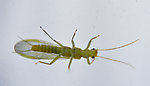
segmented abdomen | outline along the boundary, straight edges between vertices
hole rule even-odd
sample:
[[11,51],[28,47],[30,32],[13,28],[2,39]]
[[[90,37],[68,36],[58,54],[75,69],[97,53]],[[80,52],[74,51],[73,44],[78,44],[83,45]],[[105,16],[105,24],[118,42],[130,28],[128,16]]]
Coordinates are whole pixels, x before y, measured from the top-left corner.
[[60,47],[47,45],[32,45],[32,46],[31,50],[36,51],[48,53],[52,53],[59,54],[61,53],[61,51]]

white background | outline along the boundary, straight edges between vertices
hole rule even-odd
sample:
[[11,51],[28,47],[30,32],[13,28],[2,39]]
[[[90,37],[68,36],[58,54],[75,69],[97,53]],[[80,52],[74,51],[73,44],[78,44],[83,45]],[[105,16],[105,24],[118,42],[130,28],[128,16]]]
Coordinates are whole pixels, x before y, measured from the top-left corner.
[[[150,34],[150,0],[0,0],[0,53],[0,86],[150,86],[150,56],[149,52],[150,38],[149,40]],[[91,49],[92,47],[99,48],[109,48],[119,46],[130,42],[140,38],[140,41],[134,44],[124,48],[112,51],[99,52],[98,56],[99,55],[127,62],[135,66],[136,70],[135,70],[128,66],[123,64],[99,58],[91,65],[88,65],[85,59],[77,60],[73,60],[70,72],[67,67],[69,60],[60,60],[50,66],[45,65],[41,64],[34,64],[39,60],[34,60],[25,58],[17,54],[11,52],[14,52],[14,46],[16,42],[21,40],[16,36],[20,36],[25,39],[41,39],[46,41],[53,42],[44,32],[39,28],[40,25],[53,37],[57,40],[63,44],[67,46],[71,46],[71,39],[73,32],[77,29],[77,33],[75,37],[75,43],[77,47],[84,49],[87,45],[89,39],[101,33],[101,36],[92,42]]]

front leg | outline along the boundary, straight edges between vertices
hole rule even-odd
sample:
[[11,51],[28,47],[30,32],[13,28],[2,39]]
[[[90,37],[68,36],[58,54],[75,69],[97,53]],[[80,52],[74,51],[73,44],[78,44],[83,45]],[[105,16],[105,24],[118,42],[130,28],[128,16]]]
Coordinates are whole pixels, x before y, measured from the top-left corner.
[[89,57],[87,57],[87,62],[89,65],[93,63],[95,59],[95,58],[91,61],[93,62],[90,62]]
[[93,40],[100,36],[99,34],[98,36],[96,36],[91,39],[90,40],[88,44],[86,49],[85,50],[89,48],[91,44],[92,40]]

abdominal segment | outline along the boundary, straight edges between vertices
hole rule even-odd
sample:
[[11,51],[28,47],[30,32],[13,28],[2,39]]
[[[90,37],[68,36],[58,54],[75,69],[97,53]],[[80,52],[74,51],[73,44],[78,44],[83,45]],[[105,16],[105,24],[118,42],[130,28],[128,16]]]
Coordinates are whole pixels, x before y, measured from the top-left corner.
[[56,46],[46,45],[32,45],[32,46],[31,50],[36,51],[48,53],[52,53],[59,54],[61,53],[61,48]]

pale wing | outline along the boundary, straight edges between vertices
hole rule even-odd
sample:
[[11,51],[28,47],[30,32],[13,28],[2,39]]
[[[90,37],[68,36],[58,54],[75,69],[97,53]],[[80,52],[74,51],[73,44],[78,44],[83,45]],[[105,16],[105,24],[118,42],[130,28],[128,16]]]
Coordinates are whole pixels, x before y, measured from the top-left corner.
[[[47,45],[61,47],[57,45],[52,43],[47,42],[42,40],[32,39],[27,39],[25,40],[21,40],[20,42],[16,43],[15,47],[14,48],[16,53],[20,54],[22,56],[33,59],[53,59],[57,56],[59,55],[57,54],[51,53],[47,53],[36,51],[32,51],[31,49],[33,44],[34,45]],[[67,58],[63,57],[61,57],[65,59]]]

